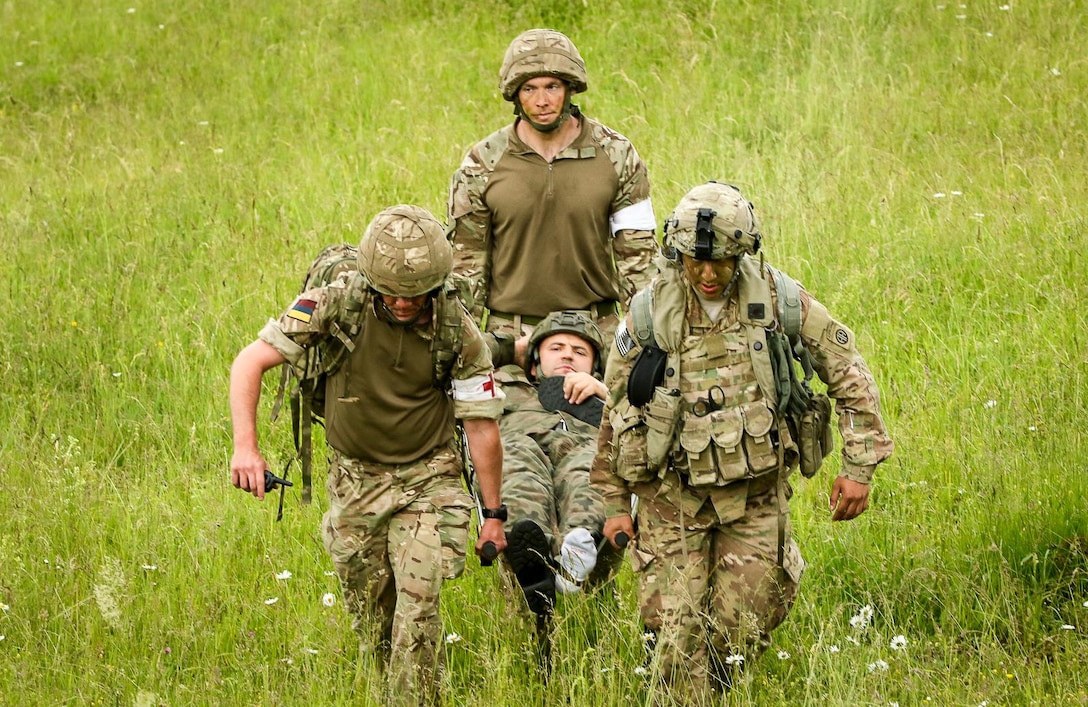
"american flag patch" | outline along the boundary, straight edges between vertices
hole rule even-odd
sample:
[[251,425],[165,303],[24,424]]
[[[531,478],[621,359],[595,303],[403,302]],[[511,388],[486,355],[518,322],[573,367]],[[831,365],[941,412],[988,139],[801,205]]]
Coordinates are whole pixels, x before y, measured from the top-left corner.
[[615,344],[617,349],[621,356],[626,357],[630,351],[634,348],[635,342],[628,330],[626,325],[626,321],[622,321],[617,329],[615,337]]
[[310,323],[314,309],[316,305],[315,301],[307,299],[301,299],[296,301],[294,305],[287,311],[287,316],[305,323]]

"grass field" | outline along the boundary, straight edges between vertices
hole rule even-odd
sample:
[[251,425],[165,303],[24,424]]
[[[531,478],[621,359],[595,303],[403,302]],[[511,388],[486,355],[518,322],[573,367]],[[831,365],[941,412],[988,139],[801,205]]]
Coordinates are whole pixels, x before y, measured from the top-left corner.
[[[798,278],[854,330],[880,385],[897,454],[877,472],[870,511],[853,523],[831,525],[825,507],[833,471],[797,485],[793,522],[808,566],[799,601],[768,654],[752,663],[730,704],[899,705],[1088,705],[1088,290],[1088,56],[1088,7],[1080,1],[909,2],[902,0],[704,0],[405,2],[10,0],[0,4],[0,471],[0,705],[381,705],[375,665],[361,658],[316,528],[325,503],[320,483],[311,507],[288,495],[284,518],[229,485],[228,367],[236,352],[288,304],[312,255],[329,241],[356,240],[374,212],[407,201],[443,214],[449,178],[470,144],[513,118],[498,92],[497,70],[508,40],[530,26],[555,26],[574,38],[590,69],[583,111],[630,136],[649,166],[658,221],[693,184],[713,178],[740,185],[763,219],[767,259]],[[442,597],[448,642],[444,700],[449,705],[610,705],[647,703],[633,577],[628,569],[617,579],[618,596],[565,599],[559,608],[555,672],[547,688],[534,670],[527,625],[513,617],[496,572],[473,565]],[[260,422],[264,453],[282,467],[292,450],[288,426],[266,422],[275,381],[268,375]]]

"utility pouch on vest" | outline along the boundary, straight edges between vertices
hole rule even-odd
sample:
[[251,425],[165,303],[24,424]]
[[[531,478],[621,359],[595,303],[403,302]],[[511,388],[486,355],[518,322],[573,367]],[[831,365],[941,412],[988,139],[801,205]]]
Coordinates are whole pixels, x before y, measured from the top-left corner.
[[636,359],[629,376],[627,394],[629,402],[636,407],[641,407],[650,402],[655,393],[655,388],[661,385],[664,379],[667,357],[667,352],[652,343],[643,348]]
[[680,416],[682,399],[678,391],[671,391],[658,385],[653,391],[653,396],[643,409],[647,441],[647,459],[650,470],[656,470],[664,464],[672,447]]
[[813,395],[797,426],[798,434],[799,468],[803,476],[807,478],[812,477],[821,467],[823,459],[829,455],[833,447],[833,438],[830,421],[831,417],[831,404],[827,394]]
[[613,432],[613,446],[615,457],[615,467],[617,475],[629,484],[645,483],[656,477],[656,468],[649,467],[647,449],[647,428],[643,421],[640,409],[622,401],[617,406],[610,410],[609,419]]
[[680,444],[687,461],[688,482],[693,486],[721,486],[748,476],[749,470],[743,446],[744,424],[740,409],[733,407],[715,411],[705,416],[686,416],[680,438]]

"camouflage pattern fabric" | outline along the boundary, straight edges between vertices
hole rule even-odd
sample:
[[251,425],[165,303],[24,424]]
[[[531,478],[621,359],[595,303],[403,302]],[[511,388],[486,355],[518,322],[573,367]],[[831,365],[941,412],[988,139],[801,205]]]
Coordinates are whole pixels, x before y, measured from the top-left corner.
[[442,625],[439,614],[439,596],[444,580],[457,578],[464,569],[472,502],[463,489],[460,477],[461,458],[453,448],[443,448],[433,455],[414,464],[399,466],[363,463],[334,454],[326,481],[330,506],[322,521],[323,539],[341,581],[346,604],[361,641],[361,653],[376,653],[384,659],[388,678],[387,704],[408,705],[429,704],[436,699],[440,670]]
[[[455,271],[473,280],[474,316],[482,323],[486,308],[541,317],[552,311],[588,308],[594,301],[611,299],[623,304],[652,277],[652,256],[658,251],[647,169],[632,144],[624,136],[599,123],[583,116],[583,135],[555,158],[569,170],[587,168],[596,156],[606,156],[619,183],[609,205],[598,213],[587,213],[585,200],[578,200],[581,177],[567,178],[548,205],[502,204],[507,224],[519,231],[515,234],[493,233],[495,213],[489,205],[491,181],[498,174],[518,181],[534,173],[532,162],[525,158],[535,155],[516,135],[515,123],[502,128],[472,147],[451,181],[448,209],[453,234]],[[555,263],[559,274],[550,287],[528,287],[535,310],[496,307],[492,299],[498,282],[505,290],[529,279],[507,272],[493,272],[493,250],[502,247],[503,236],[518,253],[518,261],[539,274],[541,264]],[[580,245],[539,252],[526,248],[523,231],[536,223],[538,229],[554,223],[555,212],[564,212],[566,220],[580,224],[577,232],[563,237],[576,237]],[[557,267],[556,256],[570,257],[598,242],[607,252],[595,253],[592,269],[587,261],[578,263],[579,267]],[[593,297],[587,294],[585,277],[600,283]],[[602,330],[615,331],[616,319],[610,324],[598,322]],[[599,182],[600,174],[585,175]],[[548,168],[539,157],[539,170]],[[523,295],[509,293],[514,300]]]
[[676,486],[658,498],[642,498],[639,510],[639,529],[631,555],[639,583],[640,614],[646,627],[656,634],[655,666],[669,691],[687,704],[696,695],[707,695],[731,682],[726,658],[738,654],[751,661],[769,645],[769,633],[783,621],[794,601],[804,565],[796,544],[791,540],[787,523],[785,561],[780,568],[777,562],[779,509],[777,488],[765,486],[740,499],[735,518],[724,524],[711,504],[704,504],[692,515],[683,510],[693,499],[678,499],[689,492]]
[[[659,341],[677,341],[678,366],[674,374],[682,393],[685,415],[715,381],[724,389],[725,409],[673,430],[675,442],[666,464],[630,485],[619,474],[635,477],[636,456],[615,440],[611,413],[627,403],[627,381],[641,348],[627,330],[633,327],[630,315],[619,329],[606,366],[605,382],[609,390],[590,480],[604,498],[607,517],[630,513],[630,493],[639,496],[638,532],[631,557],[639,579],[641,614],[648,627],[658,632],[655,660],[665,683],[682,704],[697,703],[713,687],[729,686],[728,656],[735,652],[749,660],[766,647],[769,634],[785,618],[795,598],[804,563],[790,533],[788,506],[790,468],[767,471],[767,449],[753,434],[749,412],[772,410],[756,382],[745,332],[737,328],[738,309],[735,297],[725,304],[716,323],[710,320],[685,280],[670,271],[669,293],[655,290],[655,297],[654,329]],[[802,338],[815,360],[815,369],[835,401],[844,442],[842,475],[867,484],[877,464],[892,454],[893,446],[880,415],[880,402],[874,378],[854,345],[854,335],[802,287]],[[700,424],[715,425],[728,414],[739,414],[745,425],[729,450],[721,446],[721,434],[705,439],[695,433]],[[702,462],[704,441],[714,462],[757,477],[733,480],[720,469],[697,487],[688,478]],[[778,445],[792,444],[787,431],[779,425]],[[660,320],[668,311],[674,319]]]
[[506,366],[497,374],[507,396],[504,414],[499,423],[504,455],[504,474],[502,496],[508,508],[508,525],[524,518],[532,520],[543,529],[553,548],[553,556],[558,553],[563,536],[573,528],[581,527],[600,534],[604,519],[601,495],[589,485],[589,471],[596,449],[597,429],[569,415],[545,410],[537,398],[535,385],[529,383],[521,369],[515,366]]

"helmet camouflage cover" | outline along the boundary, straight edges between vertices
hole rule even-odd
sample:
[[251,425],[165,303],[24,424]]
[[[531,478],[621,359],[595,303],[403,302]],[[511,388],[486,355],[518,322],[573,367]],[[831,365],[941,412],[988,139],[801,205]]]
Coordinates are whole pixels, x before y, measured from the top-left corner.
[[548,29],[533,29],[522,33],[511,42],[505,54],[500,73],[500,89],[505,100],[512,101],[520,86],[527,80],[541,76],[555,76],[570,84],[571,93],[578,93],[587,90],[587,77],[585,64],[579,52],[571,40],[559,31]]
[[373,218],[362,237],[358,253],[359,269],[372,288],[383,294],[405,297],[416,297],[438,288],[451,273],[453,258],[451,246],[446,236],[446,229],[430,212],[418,206],[399,205],[384,209]]
[[[539,349],[544,340],[555,334],[568,333],[576,335],[589,342],[595,350],[593,373],[603,375],[602,353],[604,348],[603,335],[588,311],[580,310],[563,310],[549,313],[534,329],[528,341],[527,358],[531,367],[539,363]],[[530,379],[534,378],[530,370]]]
[[665,221],[663,227],[665,244],[680,252],[700,260],[720,260],[744,254],[754,255],[759,249],[762,237],[759,224],[752,206],[736,187],[711,181],[690,190]]

